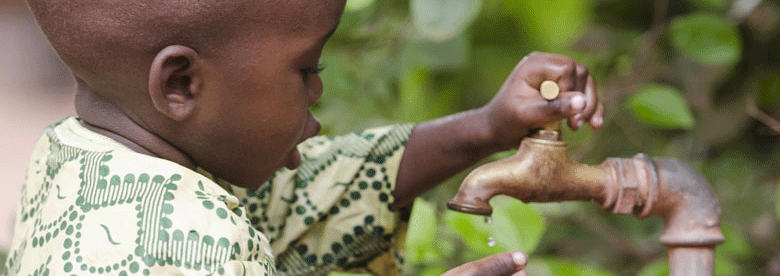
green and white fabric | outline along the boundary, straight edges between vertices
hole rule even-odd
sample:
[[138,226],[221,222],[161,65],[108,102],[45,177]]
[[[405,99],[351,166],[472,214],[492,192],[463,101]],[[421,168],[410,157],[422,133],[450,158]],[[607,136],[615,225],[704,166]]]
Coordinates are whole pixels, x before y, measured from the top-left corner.
[[15,224],[11,251],[5,265],[5,275],[208,275],[324,275],[333,270],[366,272],[384,275],[397,275],[400,259],[397,246],[403,243],[404,224],[397,213],[390,210],[398,165],[412,126],[407,124],[374,129],[338,137],[315,137],[298,146],[304,161],[298,170],[282,169],[256,191],[235,187],[201,170],[196,172],[172,162],[137,153],[110,139],[83,128],[74,116],[48,127],[34,150],[23,189]]

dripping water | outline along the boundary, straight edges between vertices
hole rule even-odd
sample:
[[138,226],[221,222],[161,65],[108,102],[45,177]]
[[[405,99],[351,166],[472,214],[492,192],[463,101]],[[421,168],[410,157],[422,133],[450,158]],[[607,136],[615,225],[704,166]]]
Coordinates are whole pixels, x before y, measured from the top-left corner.
[[[490,216],[485,216],[485,224],[489,226],[488,227],[489,232],[491,232],[490,229],[491,224],[492,226],[492,217]],[[494,247],[496,243],[495,239],[491,236],[488,237],[487,243],[489,247]]]

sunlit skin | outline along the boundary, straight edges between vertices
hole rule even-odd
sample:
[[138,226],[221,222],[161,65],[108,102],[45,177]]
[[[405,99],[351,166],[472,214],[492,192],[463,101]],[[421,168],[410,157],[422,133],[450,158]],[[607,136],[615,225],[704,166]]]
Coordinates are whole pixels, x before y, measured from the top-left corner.
[[[30,0],[30,5],[53,46],[72,70],[77,81],[76,111],[83,125],[115,140],[138,152],[172,161],[190,169],[202,168],[238,186],[254,189],[269,179],[273,172],[283,167],[294,169],[301,163],[295,145],[319,132],[319,124],[307,109],[323,94],[323,84],[318,75],[318,63],[324,44],[337,27],[346,0],[237,1],[209,2],[168,1],[146,6],[123,2],[44,0]],[[414,198],[490,154],[515,147],[530,130],[556,120],[567,119],[570,127],[577,129],[587,123],[598,129],[603,121],[603,109],[597,98],[593,81],[584,66],[567,57],[533,52],[519,63],[493,99],[483,107],[417,125],[408,140],[397,178],[394,209],[408,207]],[[454,268],[448,275],[519,275],[527,259],[521,252],[505,252]],[[119,17],[127,25],[123,30],[107,21],[83,21],[77,16],[81,12],[100,12]],[[563,92],[558,99],[549,102],[539,96],[539,86],[543,80],[556,80]],[[78,44],[85,37],[105,37],[104,43]],[[76,34],[65,30],[80,29]]]

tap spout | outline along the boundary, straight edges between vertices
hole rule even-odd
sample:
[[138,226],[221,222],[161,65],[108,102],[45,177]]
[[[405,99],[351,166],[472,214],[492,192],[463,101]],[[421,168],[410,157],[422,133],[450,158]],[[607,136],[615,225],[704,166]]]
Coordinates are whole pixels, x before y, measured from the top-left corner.
[[595,200],[601,203],[604,199],[604,183],[607,175],[603,168],[576,163],[569,160],[567,155],[565,142],[533,138],[527,138],[522,141],[516,154],[509,158],[486,164],[472,171],[465,179],[456,196],[448,202],[448,207],[453,210],[468,213],[488,216],[492,213],[492,209],[488,203],[493,196],[500,194],[508,195],[519,199],[525,202],[543,202],[577,200]]

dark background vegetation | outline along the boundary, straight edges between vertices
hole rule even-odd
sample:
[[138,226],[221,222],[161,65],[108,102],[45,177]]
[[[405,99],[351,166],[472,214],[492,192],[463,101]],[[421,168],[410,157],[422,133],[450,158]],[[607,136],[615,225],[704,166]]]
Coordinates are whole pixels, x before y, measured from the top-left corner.
[[[746,0],[625,1],[613,0],[350,0],[339,28],[323,54],[325,95],[313,109],[323,124],[323,134],[339,134],[396,122],[418,122],[481,106],[493,96],[517,62],[533,50],[569,55],[586,65],[597,81],[607,117],[602,130],[563,131],[572,160],[596,165],[608,157],[629,157],[641,152],[653,156],[671,156],[685,161],[697,168],[716,189],[722,208],[722,228],[727,239],[717,250],[716,271],[717,275],[780,275],[778,223],[780,171],[780,4],[776,1]],[[657,242],[663,225],[658,217],[640,220],[632,216],[607,214],[594,203],[525,204],[505,197],[491,201],[496,210],[489,225],[483,218],[445,210],[445,202],[453,196],[464,175],[460,175],[416,200],[407,239],[406,275],[435,275],[464,262],[507,250],[523,250],[530,255],[529,275],[666,275],[666,250]],[[508,152],[495,155],[485,162],[512,155]],[[495,238],[495,246],[488,246],[489,237]]]
[[[323,133],[336,134],[371,126],[403,121],[422,121],[481,106],[493,96],[517,62],[532,50],[566,54],[586,64],[597,81],[607,115],[603,130],[563,131],[573,160],[596,165],[608,157],[629,157],[640,152],[653,156],[672,156],[692,164],[713,184],[722,206],[722,224],[727,240],[717,251],[716,271],[718,275],[780,275],[777,204],[780,170],[780,5],[777,1],[713,0],[661,1],[577,0],[546,1],[542,0],[426,0],[392,1],[352,0],[348,6],[339,29],[324,53],[326,93],[315,112],[326,125]],[[464,175],[460,175],[416,201],[407,242],[406,275],[436,275],[460,263],[505,250],[520,249],[530,253],[530,275],[665,275],[667,251],[657,241],[663,226],[660,219],[608,214],[593,203],[524,204],[508,199],[493,200],[496,211],[489,226],[481,218],[447,211],[444,203],[452,197]],[[494,247],[486,245],[490,235],[497,241]],[[512,153],[499,154],[491,159],[504,158]]]

